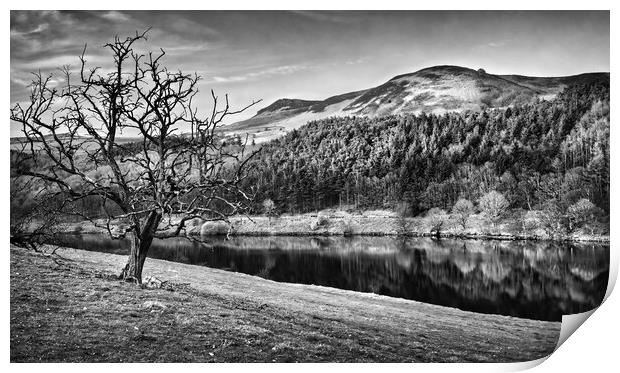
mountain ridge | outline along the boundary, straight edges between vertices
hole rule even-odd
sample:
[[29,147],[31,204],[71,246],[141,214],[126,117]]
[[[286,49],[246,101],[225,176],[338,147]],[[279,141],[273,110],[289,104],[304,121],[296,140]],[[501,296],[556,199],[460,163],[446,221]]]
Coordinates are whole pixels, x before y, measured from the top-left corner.
[[477,111],[487,108],[500,108],[532,102],[538,99],[551,100],[567,86],[595,81],[604,81],[609,83],[609,73],[598,72],[556,77],[534,77],[515,74],[497,75],[488,73],[482,69],[475,70],[470,68],[452,65],[439,65],[421,69],[417,71],[398,75],[375,87],[328,97],[324,100],[308,100],[293,98],[280,99],[261,109],[251,118],[227,126],[222,129],[229,134],[248,133],[258,142],[264,142],[280,136],[311,121],[333,116],[377,116],[404,113],[419,113],[423,112],[440,114],[452,111],[459,112],[469,110]]

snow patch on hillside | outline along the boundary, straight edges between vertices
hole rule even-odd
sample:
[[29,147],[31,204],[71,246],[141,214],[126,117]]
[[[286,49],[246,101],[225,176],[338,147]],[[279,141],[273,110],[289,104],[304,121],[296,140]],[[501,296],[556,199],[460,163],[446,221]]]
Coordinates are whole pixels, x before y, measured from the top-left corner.
[[253,139],[255,144],[264,143],[279,137],[286,133],[299,128],[309,122],[335,116],[345,116],[352,115],[352,112],[343,110],[355,100],[349,99],[325,107],[324,111],[318,112],[314,112],[310,110],[300,113],[292,117],[286,118],[272,122],[267,125],[255,127],[246,131],[232,131],[227,133],[227,135],[240,135],[244,138],[247,133],[250,139]]
[[319,112],[306,111],[294,117],[284,119],[273,124],[278,126],[284,128],[287,132],[305,125],[308,121],[318,120],[334,116],[341,116],[350,115],[350,113],[343,110],[354,100],[346,100],[326,107],[323,111]]

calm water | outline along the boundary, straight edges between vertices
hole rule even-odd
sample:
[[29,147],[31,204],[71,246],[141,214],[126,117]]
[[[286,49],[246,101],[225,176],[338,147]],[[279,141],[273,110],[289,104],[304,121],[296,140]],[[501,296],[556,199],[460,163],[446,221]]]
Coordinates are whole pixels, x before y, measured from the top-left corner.
[[[230,240],[222,238],[205,238],[201,243],[181,238],[155,241],[149,253],[149,257],[246,273],[277,281],[319,285],[404,298],[477,312],[499,314],[534,319],[560,321],[563,314],[577,313],[592,309],[600,304],[606,291],[609,269],[609,245],[543,242],[466,240],[448,239],[369,237],[237,237]],[[62,239],[64,245],[80,249],[122,254],[129,253],[129,242],[98,235],[66,235]]]

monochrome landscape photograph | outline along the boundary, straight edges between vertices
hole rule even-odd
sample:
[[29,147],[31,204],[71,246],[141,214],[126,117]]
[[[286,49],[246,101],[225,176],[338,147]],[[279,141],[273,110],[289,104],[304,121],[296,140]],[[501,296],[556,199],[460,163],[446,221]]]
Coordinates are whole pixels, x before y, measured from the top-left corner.
[[10,362],[240,363],[475,362],[509,363],[537,360],[552,354],[558,344],[563,316],[597,309],[606,294],[610,271],[610,11],[118,11],[10,11]]

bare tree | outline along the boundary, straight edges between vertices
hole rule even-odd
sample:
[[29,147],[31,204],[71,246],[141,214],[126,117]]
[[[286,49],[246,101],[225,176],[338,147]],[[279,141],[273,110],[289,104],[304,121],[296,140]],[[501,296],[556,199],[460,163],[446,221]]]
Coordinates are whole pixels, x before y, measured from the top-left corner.
[[497,223],[507,211],[509,207],[509,203],[504,196],[500,193],[494,190],[493,190],[483,195],[479,200],[479,205],[480,209],[485,216],[491,221],[494,228]]
[[[36,250],[44,243],[53,240],[54,236],[59,230],[59,226],[60,220],[57,211],[62,208],[61,203],[48,196],[44,190],[33,187],[37,179],[20,176],[12,170],[10,180],[10,194],[11,200],[10,223],[10,243],[18,246]],[[18,165],[22,162],[18,153],[14,158],[12,153],[11,164]]]
[[463,229],[466,229],[468,220],[473,213],[474,209],[473,203],[466,199],[462,198],[455,203],[452,209],[452,215],[456,218],[457,222],[461,225]]
[[587,199],[583,198],[568,207],[566,212],[567,218],[567,227],[569,232],[572,232],[576,229],[586,225],[588,223],[590,223],[590,230],[592,234],[594,229],[593,229],[596,225],[596,216],[600,213],[600,209]]
[[448,216],[445,210],[441,209],[437,207],[434,207],[427,211],[426,215],[430,224],[430,231],[431,235],[437,236],[441,235],[441,232],[444,226],[448,219]]
[[269,220],[269,222],[271,222],[271,218],[276,215],[277,211],[275,204],[271,199],[268,198],[263,201],[262,205],[264,213],[268,216]]
[[[131,252],[120,277],[141,283],[143,265],[153,239],[175,236],[185,233],[186,223],[194,219],[228,221],[228,217],[243,211],[252,197],[252,191],[241,191],[240,184],[247,174],[247,164],[255,153],[246,154],[244,145],[232,148],[223,145],[216,129],[227,116],[241,112],[257,102],[235,111],[230,109],[227,95],[221,103],[212,91],[213,109],[202,117],[194,105],[199,76],[170,71],[160,63],[166,52],[138,54],[135,44],[146,40],[146,32],[124,39],[118,37],[104,46],[111,53],[114,68],[105,71],[99,67],[87,68],[86,47],[80,58],[80,69],[77,83],[72,82],[72,75],[68,68],[63,69],[65,85],[53,88],[50,77],[34,74],[29,104],[16,104],[11,111],[11,120],[21,124],[31,166],[18,170],[21,174],[41,180],[49,190],[74,203],[93,197],[102,201],[103,215],[83,213],[84,217],[105,228],[113,238],[132,236]],[[123,133],[133,133],[140,139],[135,142],[124,142],[119,136]],[[190,135],[179,134],[185,128]]]

